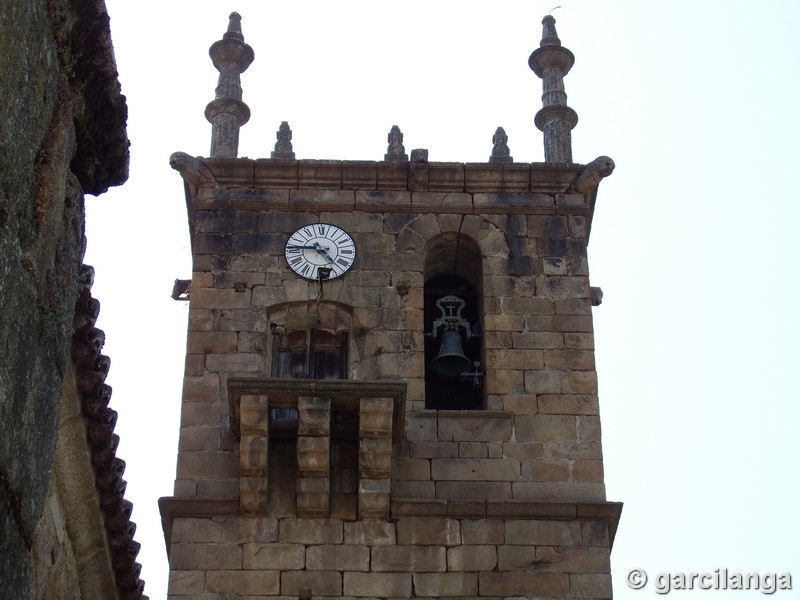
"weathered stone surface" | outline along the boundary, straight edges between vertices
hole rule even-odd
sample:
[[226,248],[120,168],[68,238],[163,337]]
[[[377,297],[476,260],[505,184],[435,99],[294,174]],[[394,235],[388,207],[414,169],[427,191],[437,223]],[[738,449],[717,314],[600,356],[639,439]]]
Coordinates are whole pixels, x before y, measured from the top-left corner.
[[478,441],[482,442],[495,441],[505,441],[510,438],[512,427],[509,413],[470,412],[466,411],[462,413],[441,412],[438,417],[438,438],[442,440],[463,441]]
[[518,545],[541,545],[558,546],[579,544],[580,538],[580,529],[577,522],[537,520],[510,520],[505,522],[505,539],[507,544]]
[[569,574],[569,580],[571,597],[576,598],[589,598],[601,600],[613,598],[612,592],[611,577],[609,574]]
[[279,541],[287,543],[314,544],[341,544],[343,540],[343,525],[340,520],[332,519],[328,520],[312,519],[284,519],[280,521]]
[[507,481],[436,481],[436,497],[446,499],[473,499],[477,500],[510,498],[512,494],[511,482]]
[[474,573],[414,573],[414,589],[418,597],[432,597],[436,598],[452,596],[459,597],[474,595],[478,594],[478,575]]
[[218,517],[216,518],[178,518],[173,522],[172,537],[173,542],[211,542],[218,541],[231,543],[249,541],[272,542],[277,540],[277,520],[269,517],[241,519],[233,517]]
[[185,570],[211,570],[242,569],[242,545],[225,543],[210,542],[208,543],[177,543],[172,545],[170,556],[170,569]]
[[4,299],[0,335],[4,350],[0,376],[0,466],[4,481],[0,491],[0,570],[4,575],[4,594],[18,599],[30,596],[33,573],[31,547],[37,522],[41,518],[50,482],[63,379],[67,367],[80,268],[84,250],[83,192],[98,194],[127,179],[128,143],[125,131],[126,105],[118,84],[105,7],[102,2],[48,4],[43,1],[11,0],[0,7],[0,20],[13,26],[0,42],[0,155],[3,163],[0,175],[0,296]]
[[431,459],[431,477],[438,481],[517,481],[520,476],[520,463],[515,459],[441,459]]
[[372,549],[371,558],[371,570],[379,572],[403,572],[407,571],[418,572],[442,572],[446,570],[446,549],[442,546],[392,545],[394,546],[380,546]]
[[369,598],[382,597],[407,598],[411,596],[412,584],[412,573],[344,573],[343,592],[346,596],[365,597]]
[[244,543],[243,548],[243,568],[247,570],[251,569],[262,570],[301,570],[305,568],[305,546],[301,544],[273,543]]
[[453,546],[460,544],[460,528],[459,521],[452,519],[428,518],[412,518],[401,519],[397,524],[397,538],[398,544],[432,545]]
[[380,520],[360,520],[352,523],[344,522],[344,543],[361,545],[366,544],[371,546],[395,544],[396,540],[395,528],[393,523]]
[[497,567],[498,557],[495,545],[464,545],[447,549],[447,571],[470,571],[474,572],[483,571],[490,571]]
[[505,540],[505,522],[499,519],[466,519],[461,522],[461,529],[464,544],[473,544],[477,545],[486,544],[502,544]]
[[279,581],[280,575],[278,571],[261,570],[257,571],[237,570],[219,570],[217,571],[207,571],[206,576],[206,589],[210,592],[224,593],[227,595],[234,594],[250,596],[276,595],[279,591]]
[[541,573],[533,578],[530,573],[518,572],[480,572],[479,577],[479,589],[481,595],[500,596],[547,597],[551,598],[568,597],[570,588],[569,575],[554,573]]
[[202,571],[182,571],[172,569],[169,575],[168,590],[169,594],[178,595],[197,595],[202,593],[205,589],[205,573]]
[[290,596],[299,597],[301,589],[307,589],[311,591],[312,596],[342,596],[342,574],[338,572],[324,571],[283,571],[280,577],[280,594],[283,596]]
[[309,546],[306,555],[306,568],[310,571],[368,571],[370,567],[370,551],[367,545],[349,545],[331,545]]

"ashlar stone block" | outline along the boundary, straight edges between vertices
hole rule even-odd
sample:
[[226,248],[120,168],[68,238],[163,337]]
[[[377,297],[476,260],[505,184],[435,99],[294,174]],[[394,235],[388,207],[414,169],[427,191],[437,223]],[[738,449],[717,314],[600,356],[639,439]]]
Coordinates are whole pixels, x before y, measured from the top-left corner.
[[298,398],[298,436],[326,436],[330,434],[330,399],[302,396]]
[[306,554],[306,568],[310,571],[358,571],[362,572],[370,570],[370,551],[367,545],[321,545],[308,547]]
[[362,438],[359,442],[359,464],[361,476],[372,479],[381,479],[390,477],[392,462],[392,442],[390,437],[374,439],[366,439]]
[[503,520],[499,519],[465,519],[461,521],[461,532],[464,545],[473,545],[502,544],[505,540],[505,524]]
[[569,597],[570,585],[568,574],[552,573],[538,573],[534,578],[530,573],[522,572],[480,572],[479,577],[479,592],[481,596],[499,596],[503,597],[516,596],[528,597],[565,598]]
[[528,546],[529,545],[568,546],[580,543],[580,526],[578,522],[549,520],[520,520],[512,519],[505,522],[505,538],[507,544]]
[[170,569],[175,570],[211,570],[240,569],[242,564],[242,547],[238,544],[214,543],[173,543],[170,552]]
[[386,521],[374,519],[367,519],[354,522],[344,522],[344,543],[357,545],[362,544],[366,544],[371,546],[386,545],[392,545],[396,543],[396,535],[394,523]]
[[440,440],[451,441],[483,442],[488,441],[505,441],[510,439],[512,428],[511,415],[507,413],[492,413],[484,411],[464,411],[462,412],[440,412],[438,416],[438,436]]
[[393,400],[390,398],[364,398],[360,399],[359,421],[360,438],[382,438],[387,437],[391,438],[392,428]]
[[327,478],[330,467],[330,437],[322,437],[298,436],[297,441],[297,455],[298,467],[301,477],[323,477]]
[[268,397],[261,395],[243,395],[240,402],[240,432],[239,463],[240,477],[239,481],[240,509],[246,515],[262,514],[266,512],[268,497],[268,449],[269,445],[268,434]]
[[390,479],[370,479],[362,478],[359,481],[358,498],[358,512],[359,518],[364,519],[387,518],[389,514],[391,498],[390,492],[391,484]]
[[374,572],[401,572],[405,571],[420,572],[443,572],[447,569],[445,547],[440,546],[395,545],[397,546],[380,546],[372,548],[371,559],[371,567]]
[[296,483],[296,497],[297,513],[298,517],[309,518],[323,518],[328,516],[330,503],[330,489],[328,477],[299,477]]
[[282,544],[244,543],[243,548],[243,568],[247,570],[299,570],[305,568],[305,546],[301,544]]
[[436,481],[517,481],[520,477],[520,462],[515,459],[441,459],[431,459],[431,478]]
[[413,577],[414,581],[414,589],[417,597],[428,597],[433,598],[474,596],[478,594],[478,575],[474,573],[415,573]]
[[278,571],[261,570],[257,571],[235,570],[222,570],[218,571],[209,571],[206,575],[206,591],[244,596],[265,595],[276,595],[279,590],[279,579],[280,575]]
[[604,600],[613,598],[612,591],[611,578],[610,574],[569,574],[569,580],[570,594],[572,598]]
[[279,530],[279,541],[283,543],[295,543],[311,545],[318,544],[341,544],[343,540],[343,525],[341,520],[335,519],[320,520],[316,519],[294,519],[288,518],[280,521]]
[[412,591],[412,573],[357,573],[349,572],[344,574],[343,583],[343,591],[346,596],[373,598],[410,598]]
[[400,519],[397,523],[397,540],[399,544],[455,546],[461,543],[459,520],[444,518],[409,517]]
[[496,545],[468,545],[465,543],[464,545],[447,549],[447,570],[453,572],[457,572],[461,571],[466,572],[491,571],[497,567],[498,559]]
[[290,596],[299,597],[301,589],[310,589],[311,597],[326,596],[330,596],[334,597],[342,595],[342,573],[335,571],[285,571],[280,574],[280,594],[283,596]]

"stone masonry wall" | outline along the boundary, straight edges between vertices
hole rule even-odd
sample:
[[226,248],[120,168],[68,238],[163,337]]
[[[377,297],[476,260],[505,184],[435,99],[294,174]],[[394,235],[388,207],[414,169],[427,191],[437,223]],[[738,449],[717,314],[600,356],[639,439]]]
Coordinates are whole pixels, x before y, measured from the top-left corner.
[[[350,380],[402,380],[407,383],[406,440],[395,449],[392,496],[419,498],[490,498],[603,500],[604,494],[589,282],[586,256],[587,216],[578,214],[453,214],[405,212],[411,203],[411,192],[356,193],[387,213],[326,211],[325,204],[341,201],[334,191],[321,190],[314,195],[319,211],[300,202],[295,212],[198,209],[194,215],[194,264],[176,495],[231,496],[238,495],[238,460],[228,427],[227,378],[269,375],[271,340],[269,321],[285,324],[288,307],[295,307],[299,320],[336,328],[335,306],[350,307]],[[422,292],[426,247],[447,233],[474,239],[482,252],[486,410],[462,412],[424,410],[423,334],[431,326],[422,320]],[[355,267],[342,278],[324,283],[324,296],[317,302],[317,284],[298,278],[286,268],[283,248],[286,238],[300,226],[313,222],[328,222],[350,231],[359,249]],[[491,202],[490,194],[438,195],[443,204]],[[280,192],[269,190],[259,192],[271,206]],[[206,205],[226,202],[218,189]]]
[[[186,184],[194,260],[181,429],[175,496],[162,504],[171,563],[170,600],[237,594],[244,598],[289,597],[611,598],[609,551],[620,506],[605,502],[587,251],[595,190],[569,193],[580,166],[347,163],[177,159]],[[300,441],[269,443],[267,415],[252,411],[280,391],[249,391],[247,432],[231,391],[248,378],[270,378],[274,331],[309,327],[349,333],[348,380],[400,382],[405,386],[404,420],[392,447],[390,501],[385,520],[362,517],[361,510],[342,510],[332,501],[339,488],[330,437],[330,507],[327,518],[298,518],[301,494]],[[484,400],[480,411],[426,410],[424,374],[424,285],[427,276],[448,271],[446,252],[463,244],[480,264],[469,267],[481,298]],[[301,226],[320,222],[342,227],[354,238],[359,256],[345,276],[321,284],[298,278],[286,266],[283,248],[289,235]],[[314,493],[328,493],[328,480],[317,479]],[[366,486],[356,481],[360,502]]]
[[73,312],[79,288],[78,275],[84,251],[83,191],[97,194],[127,178],[128,143],[125,131],[126,105],[119,88],[104,3],[99,0],[5,0],[0,7],[0,157],[0,297],[3,309],[0,318],[0,347],[4,348],[0,369],[0,563],[4,598],[30,598],[33,571],[31,555],[34,531],[44,509],[50,483],[63,380],[68,364]]
[[221,517],[176,519],[172,532],[169,600],[212,600],[222,593],[246,600],[269,597],[295,598],[304,597],[387,598],[480,597],[487,600],[514,597],[596,599],[611,598],[607,526],[603,520],[587,520],[403,517],[390,521],[357,521]]

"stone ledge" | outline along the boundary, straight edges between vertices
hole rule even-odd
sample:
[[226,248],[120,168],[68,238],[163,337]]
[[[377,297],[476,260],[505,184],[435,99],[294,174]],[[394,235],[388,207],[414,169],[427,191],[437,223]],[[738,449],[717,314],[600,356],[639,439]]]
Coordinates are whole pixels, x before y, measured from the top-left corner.
[[[537,502],[506,500],[431,500],[397,499],[391,501],[391,520],[406,517],[447,517],[455,519],[498,518],[561,520],[599,520],[608,522],[609,534],[609,550],[612,549],[623,506],[621,502],[576,503],[570,502]],[[170,552],[172,525],[175,518],[186,517],[203,517],[240,516],[238,499],[223,498],[175,497],[162,497],[158,501],[168,556]]]
[[[275,161],[269,159],[226,159],[197,157],[214,175],[205,185],[224,187],[272,187],[297,189],[399,190],[449,192],[538,192],[548,194],[564,194],[583,166],[576,163],[513,163],[506,165],[486,163],[433,162],[421,164],[362,161],[321,160]],[[427,170],[428,178],[414,176],[421,169]]]
[[391,505],[391,518],[414,516],[464,518],[510,518],[562,520],[607,520],[609,530],[610,549],[613,544],[623,505],[619,502],[576,503],[572,502],[540,502],[509,500],[469,500],[393,499]]
[[160,497],[158,503],[168,558],[170,553],[173,522],[175,518],[186,517],[201,517],[236,516],[240,514],[239,507],[239,498],[178,497]]

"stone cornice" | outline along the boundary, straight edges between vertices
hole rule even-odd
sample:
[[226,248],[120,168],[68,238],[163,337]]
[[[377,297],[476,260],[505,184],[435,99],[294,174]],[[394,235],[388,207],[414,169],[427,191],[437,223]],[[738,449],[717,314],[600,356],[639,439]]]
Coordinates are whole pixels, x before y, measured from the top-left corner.
[[448,213],[459,214],[564,214],[586,216],[590,229],[598,189],[597,185],[576,192],[574,185],[591,165],[570,163],[513,163],[399,162],[316,160],[228,159],[193,157],[179,152],[172,155],[171,164],[184,178],[190,233],[194,237],[196,211],[201,210],[228,210],[314,212]]
[[[412,517],[489,518],[564,520],[599,520],[608,522],[609,540],[609,549],[613,548],[613,544],[621,515],[623,502],[542,502],[507,500],[433,500],[393,499],[391,505],[391,518]],[[239,501],[235,498],[163,497],[158,500],[168,553],[171,546],[172,525],[175,518],[207,518],[239,515]]]
[[418,163],[406,162],[315,160],[282,161],[266,159],[207,159],[199,159],[208,170],[208,185],[226,188],[238,187],[265,189],[328,189],[398,191],[525,193],[529,192],[549,194],[565,193],[581,169],[581,164],[539,163],[513,163],[505,164],[442,162]]

